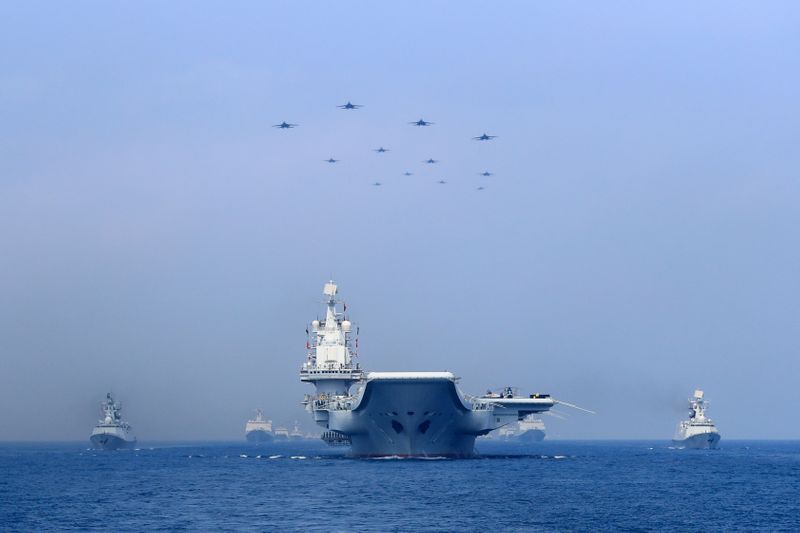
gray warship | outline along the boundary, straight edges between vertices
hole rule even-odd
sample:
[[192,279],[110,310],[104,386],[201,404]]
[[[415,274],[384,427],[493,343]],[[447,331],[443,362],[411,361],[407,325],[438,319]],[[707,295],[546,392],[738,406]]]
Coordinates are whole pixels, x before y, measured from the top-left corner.
[[704,397],[704,391],[697,389],[689,402],[689,419],[679,422],[673,441],[673,445],[680,448],[693,449],[716,449],[721,437],[713,421],[705,414],[708,404]]
[[462,392],[457,385],[458,378],[450,372],[365,372],[352,360],[358,349],[357,333],[347,316],[337,308],[338,286],[332,281],[324,285],[323,292],[327,308],[324,320],[314,320],[307,330],[308,335],[306,360],[300,370],[300,381],[316,386],[315,394],[306,395],[303,403],[318,425],[324,428],[323,439],[333,445],[349,445],[351,456],[418,456],[469,457],[475,455],[475,439],[530,415],[547,411],[557,402],[547,394],[471,396]]
[[122,420],[121,415],[122,407],[120,403],[114,401],[112,394],[108,392],[106,398],[101,404],[101,412],[103,416],[93,430],[90,437],[90,441],[95,449],[112,450],[134,446],[136,443],[136,439],[133,435],[132,429],[130,425]]

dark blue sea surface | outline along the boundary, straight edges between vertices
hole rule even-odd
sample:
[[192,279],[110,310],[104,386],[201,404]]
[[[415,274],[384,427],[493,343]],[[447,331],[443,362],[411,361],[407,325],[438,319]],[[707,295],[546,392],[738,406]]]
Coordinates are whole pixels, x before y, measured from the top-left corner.
[[664,442],[577,442],[555,441],[524,445],[486,441],[479,444],[479,459],[350,459],[341,455],[344,451],[311,441],[256,446],[248,443],[140,444],[139,449],[110,452],[90,451],[85,444],[0,444],[0,531],[92,530],[123,531],[182,530],[283,531],[525,531],[669,530],[673,531],[800,530],[800,442],[724,442],[717,451],[675,450]]

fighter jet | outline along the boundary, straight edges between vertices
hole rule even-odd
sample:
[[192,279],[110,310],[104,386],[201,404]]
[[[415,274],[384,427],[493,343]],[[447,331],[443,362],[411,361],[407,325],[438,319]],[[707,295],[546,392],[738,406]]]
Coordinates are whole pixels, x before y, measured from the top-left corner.
[[379,186],[383,185],[381,183],[376,181],[377,182],[373,183],[373,186]]
[[329,163],[335,163],[339,161],[331,157],[330,159],[324,160]]
[[425,161],[424,162],[428,164],[434,164],[438,162],[438,160],[435,160],[431,158]]
[[493,139],[497,137],[497,136],[492,135],[488,135],[485,133],[481,134],[483,135],[477,137],[473,137],[473,140],[484,141],[492,140]]
[[479,191],[483,191],[484,189],[484,187],[482,186],[478,186],[476,190]]
[[284,121],[284,122],[281,123],[276,125],[273,125],[273,127],[283,129],[288,129],[293,128],[299,126],[296,124],[291,124]]
[[494,174],[488,171],[483,171],[485,172],[480,173],[481,176],[488,177],[493,175]]
[[436,183],[441,184],[445,184],[448,183],[444,180],[440,180]]
[[349,101],[347,103],[342,105],[338,105],[337,107],[341,109],[351,110],[356,109],[363,107],[363,105],[353,104]]
[[421,126],[427,126],[435,124],[433,122],[429,122],[422,119],[417,120],[419,121],[409,122],[410,125]]
[[386,149],[382,147],[377,148],[379,149],[373,149],[374,152],[380,153],[384,153],[390,151],[389,149]]
[[408,177],[409,176],[413,175],[412,174],[411,172],[406,171],[403,175]]

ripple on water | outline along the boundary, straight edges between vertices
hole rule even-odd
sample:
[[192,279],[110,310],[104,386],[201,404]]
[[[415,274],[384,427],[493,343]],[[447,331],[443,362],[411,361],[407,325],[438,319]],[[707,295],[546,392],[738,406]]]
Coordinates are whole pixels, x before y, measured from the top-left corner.
[[[710,453],[683,453],[667,450],[666,443],[567,443],[555,441],[525,448],[483,444],[475,460],[390,456],[359,460],[313,444],[252,447],[228,444],[163,447],[157,453],[127,454],[89,453],[80,444],[48,448],[0,444],[0,530],[101,529],[147,531],[159,529],[211,530],[224,528],[266,531],[439,531],[528,531],[533,530],[662,529],[664,524],[673,524],[675,529],[690,529],[697,524],[687,514],[685,501],[703,500],[703,519],[716,529],[775,530],[800,530],[800,501],[794,496],[800,473],[800,443],[726,443],[725,449]],[[741,502],[765,502],[771,505],[754,507]],[[273,461],[240,461],[236,458],[269,459]]]

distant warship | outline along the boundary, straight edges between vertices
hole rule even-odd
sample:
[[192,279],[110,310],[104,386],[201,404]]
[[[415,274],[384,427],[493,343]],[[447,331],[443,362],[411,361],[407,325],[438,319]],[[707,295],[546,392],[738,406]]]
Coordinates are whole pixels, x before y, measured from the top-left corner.
[[715,449],[719,443],[720,435],[716,427],[710,418],[706,417],[705,413],[708,403],[704,399],[704,392],[701,390],[695,390],[693,398],[689,399],[689,419],[681,421],[678,426],[672,443],[677,447],[695,449]]
[[274,431],[274,437],[276,441],[283,441],[288,440],[290,436],[289,432],[287,428],[282,426],[277,426]]
[[256,409],[256,414],[255,418],[247,421],[245,430],[246,432],[246,439],[250,442],[269,442],[273,440],[272,428],[272,424],[271,420],[265,420],[261,409]]
[[295,421],[293,427],[292,431],[290,432],[289,436],[291,440],[299,440],[304,439],[304,436],[302,432],[299,427],[299,425],[297,421]]
[[[532,414],[548,410],[557,402],[546,394],[517,395],[513,394],[495,394],[478,397],[465,394],[458,389],[456,376],[449,372],[364,372],[352,359],[358,346],[358,339],[353,337],[353,326],[344,313],[337,310],[337,285],[330,281],[323,289],[327,307],[325,320],[314,320],[310,325],[306,360],[300,371],[300,380],[315,385],[316,393],[305,397],[304,404],[317,424],[325,428],[322,439],[333,445],[350,445],[353,456],[441,456],[466,457],[474,455],[474,439]],[[403,336],[409,325],[397,322],[398,336]],[[349,391],[355,385],[355,393]]]
[[133,435],[132,430],[130,425],[121,419],[121,413],[122,407],[120,403],[115,402],[110,391],[103,402],[101,402],[101,412],[103,416],[93,430],[91,434],[90,440],[94,448],[106,450],[112,450],[134,446],[137,440]]
[[[496,437],[501,440],[512,441],[517,441],[525,443],[536,442],[540,442],[546,437],[544,421],[533,415],[527,415],[524,419],[514,423],[509,424],[497,430]],[[514,389],[509,389],[509,393]],[[490,391],[487,396],[492,394]]]
[[529,415],[529,416],[520,421],[517,437],[520,441],[527,442],[539,442],[543,441],[546,435],[545,430],[545,425],[543,421],[533,415]]

